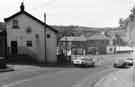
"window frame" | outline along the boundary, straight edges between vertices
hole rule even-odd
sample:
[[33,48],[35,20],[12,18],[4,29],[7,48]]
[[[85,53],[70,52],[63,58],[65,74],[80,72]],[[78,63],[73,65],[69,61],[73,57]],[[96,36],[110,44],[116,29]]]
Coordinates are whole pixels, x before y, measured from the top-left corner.
[[32,33],[32,29],[29,25],[26,29],[26,33],[28,34]]
[[28,47],[32,47],[33,45],[32,46],[32,41],[31,40],[27,40],[26,43],[27,48]]
[[14,29],[18,29],[19,28],[19,24],[18,20],[14,19],[12,22],[12,28]]
[[48,39],[51,38],[51,34],[46,34],[46,36]]

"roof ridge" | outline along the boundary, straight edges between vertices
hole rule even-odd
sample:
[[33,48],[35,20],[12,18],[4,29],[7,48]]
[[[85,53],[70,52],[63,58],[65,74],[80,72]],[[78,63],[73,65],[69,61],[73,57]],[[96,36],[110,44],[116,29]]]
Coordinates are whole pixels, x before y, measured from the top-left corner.
[[4,18],[4,21],[7,22],[13,18],[21,14],[24,14],[30,17],[34,20],[38,22],[44,26],[48,27],[49,28],[55,32],[57,33],[58,31],[47,24],[37,18],[26,11],[24,10],[22,10],[6,18]]

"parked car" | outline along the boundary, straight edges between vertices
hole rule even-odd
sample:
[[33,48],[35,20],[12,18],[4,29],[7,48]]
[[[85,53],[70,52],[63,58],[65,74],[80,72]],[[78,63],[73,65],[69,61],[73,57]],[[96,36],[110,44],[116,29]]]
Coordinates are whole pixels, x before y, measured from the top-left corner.
[[132,58],[127,58],[126,61],[130,63],[128,64],[131,66],[133,66],[135,62],[135,58],[131,57]]
[[131,66],[133,66],[133,60],[131,58],[127,58],[125,59],[119,59],[114,62],[114,67],[127,68]]
[[72,59],[72,63],[76,66],[81,66],[90,67],[90,66],[94,67],[95,65],[95,61],[91,58],[83,57],[85,58],[77,58],[73,60]]

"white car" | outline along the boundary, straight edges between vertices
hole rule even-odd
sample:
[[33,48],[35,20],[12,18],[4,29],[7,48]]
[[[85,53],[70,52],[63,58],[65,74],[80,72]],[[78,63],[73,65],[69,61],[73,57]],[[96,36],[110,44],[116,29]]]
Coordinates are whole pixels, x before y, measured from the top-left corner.
[[92,58],[88,58],[84,57],[85,58],[79,58],[72,60],[72,62],[74,65],[81,66],[95,66],[95,62],[94,61]]
[[119,59],[114,62],[114,67],[118,67],[127,68],[131,66],[133,66],[133,62],[132,58],[128,58],[124,59]]
[[130,64],[128,65],[133,66],[134,62],[135,64],[135,59],[133,58],[127,58],[126,61]]

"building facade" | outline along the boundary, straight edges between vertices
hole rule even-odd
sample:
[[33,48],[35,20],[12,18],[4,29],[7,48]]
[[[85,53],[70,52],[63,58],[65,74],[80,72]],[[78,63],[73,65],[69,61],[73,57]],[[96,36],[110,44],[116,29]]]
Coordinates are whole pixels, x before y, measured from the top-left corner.
[[112,53],[114,53],[115,49],[115,46],[113,45],[113,41],[111,37],[106,37],[104,34],[98,33],[96,34],[95,34],[91,36],[87,37],[83,35],[81,36],[76,36],[72,37],[74,36],[64,37],[59,41],[61,42],[60,46],[64,46],[61,48],[65,49],[63,48],[70,49],[77,48],[81,48],[85,49],[85,53],[88,54],[97,54],[95,53],[99,54]]
[[121,20],[120,26],[121,24],[120,29],[121,27],[124,31],[125,29],[125,34],[127,39],[128,45],[134,47],[135,45],[135,37],[134,39],[135,35],[135,7],[133,7],[131,11],[131,14],[125,19]]
[[127,35],[130,47],[131,46],[135,46],[135,37],[134,39],[135,35],[135,9],[134,7],[131,11],[131,13],[127,19],[128,19],[128,23],[126,28],[127,32]]
[[7,56],[7,38],[6,35],[7,37],[6,30],[6,25],[5,24],[0,22],[0,57],[6,58]]
[[25,55],[29,55],[33,58],[39,62],[53,63],[57,62],[56,53],[56,47],[57,39],[56,35],[57,31],[45,23],[41,21],[27,12],[26,13],[25,8],[23,2],[20,7],[20,11],[7,18],[4,19],[7,27],[7,43],[9,50],[9,54],[12,55],[19,55],[17,54]]
[[94,34],[94,35],[87,38],[87,48],[88,52],[96,54],[103,54],[110,53],[114,53],[114,50],[115,46],[113,44],[113,39],[111,37],[107,37],[104,33],[98,33]]

